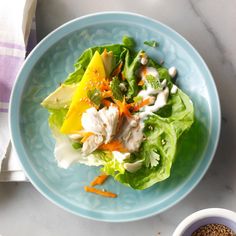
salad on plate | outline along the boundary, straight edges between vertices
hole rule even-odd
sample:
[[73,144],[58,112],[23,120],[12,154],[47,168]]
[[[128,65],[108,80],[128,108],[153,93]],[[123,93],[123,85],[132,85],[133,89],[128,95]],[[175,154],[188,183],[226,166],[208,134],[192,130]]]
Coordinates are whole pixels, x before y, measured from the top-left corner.
[[[169,177],[171,170],[180,136],[190,128],[194,120],[194,110],[193,105],[189,97],[174,83],[177,71],[175,67],[166,68],[148,55],[144,50],[135,51],[135,43],[132,38],[124,36],[122,44],[115,44],[91,47],[85,50],[75,63],[75,69],[58,88],[42,101],[41,105],[50,111],[48,122],[55,140],[54,155],[59,167],[68,168],[73,164],[79,163],[91,166],[101,166],[101,175],[92,182],[90,186],[86,186],[84,190],[115,198],[116,194],[96,189],[93,186],[103,183],[108,176],[112,176],[117,181],[134,189],[145,189]],[[157,41],[146,41],[145,44],[154,47],[158,46]]]

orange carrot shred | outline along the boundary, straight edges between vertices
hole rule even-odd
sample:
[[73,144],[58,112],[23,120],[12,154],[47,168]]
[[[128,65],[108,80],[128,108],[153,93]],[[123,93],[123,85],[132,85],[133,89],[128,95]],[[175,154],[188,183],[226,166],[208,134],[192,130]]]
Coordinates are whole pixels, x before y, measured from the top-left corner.
[[121,67],[122,69],[123,62],[121,61],[120,63],[115,69],[112,74],[112,77],[117,76],[121,71]]
[[102,174],[98,176],[90,183],[90,187],[91,185],[92,187],[97,185],[101,185],[105,182],[109,175],[103,174]]
[[129,110],[130,106],[130,104],[127,104],[125,100],[125,97],[124,97],[122,102],[118,100],[115,100],[115,102],[118,106],[120,114],[121,117],[123,114],[128,117],[131,117],[131,114]]
[[128,151],[119,140],[113,140],[109,143],[100,145],[98,149],[102,150],[113,151],[127,152]]
[[121,77],[124,82],[126,78],[125,77],[123,73],[121,73]]
[[146,66],[145,66],[141,68],[141,72],[144,76],[147,75],[147,71],[148,73],[147,68]]
[[151,99],[149,98],[145,99],[139,104],[136,104],[133,109],[135,111],[137,111],[141,109],[142,107],[147,105],[151,103]]
[[103,105],[107,107],[108,107],[112,104],[114,104],[112,102],[106,99],[103,99],[102,102]]
[[140,80],[138,84],[138,86],[143,86],[144,84],[144,80]]
[[93,187],[87,186],[85,186],[84,189],[87,193],[88,192],[94,193],[100,195],[104,197],[116,198],[117,196],[117,194],[110,192],[101,190]]
[[111,89],[109,85],[109,81],[104,79],[101,84],[100,89],[101,91],[110,90]]
[[112,91],[106,91],[102,92],[102,97],[105,98],[112,97],[113,93],[112,95]]

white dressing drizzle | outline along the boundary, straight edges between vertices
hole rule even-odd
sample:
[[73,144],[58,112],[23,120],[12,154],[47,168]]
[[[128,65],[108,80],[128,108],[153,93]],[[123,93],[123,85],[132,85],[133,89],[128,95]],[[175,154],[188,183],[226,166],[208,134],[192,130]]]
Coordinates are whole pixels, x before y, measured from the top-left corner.
[[170,92],[172,93],[170,94],[175,94],[178,90],[178,88],[174,83],[173,85]]
[[169,75],[173,78],[176,76],[177,72],[177,71],[176,67],[173,66],[169,68],[168,71]]
[[[147,105],[143,107],[141,113],[140,111],[139,116],[142,120],[144,119],[149,115],[150,115],[154,112],[158,111],[158,110],[166,105],[168,100],[169,94],[169,89],[170,88],[166,87],[167,83],[167,81],[165,78],[161,83],[161,88],[157,89],[152,88],[147,82],[147,89],[143,90],[140,91],[138,95],[145,99],[152,97],[154,97],[151,95],[156,95],[157,93],[156,100],[153,101],[154,104],[152,105]],[[159,75],[158,72],[155,68],[151,67],[146,67],[141,73],[142,81],[143,79],[146,83],[146,76],[151,75],[158,79],[159,79]]]
[[154,105],[150,106],[146,106],[144,107],[142,112],[139,115],[141,119],[143,119],[147,117],[147,116],[152,114],[153,112],[157,112],[160,108],[164,107],[167,103],[168,98],[169,94],[169,89],[167,86],[164,90],[159,93],[158,94],[155,102]]

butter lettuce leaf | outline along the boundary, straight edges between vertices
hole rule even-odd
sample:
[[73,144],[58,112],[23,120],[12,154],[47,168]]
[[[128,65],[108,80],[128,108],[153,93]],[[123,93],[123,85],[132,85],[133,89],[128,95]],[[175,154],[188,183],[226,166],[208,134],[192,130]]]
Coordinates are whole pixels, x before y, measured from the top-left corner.
[[193,123],[194,119],[194,109],[193,104],[189,97],[180,89],[178,87],[178,91],[174,94],[170,94],[167,105],[159,110],[157,113],[160,117],[161,116],[166,123],[171,123],[174,128],[178,139],[181,135],[181,134],[189,129]]
[[101,172],[103,172],[107,174],[115,177],[117,174],[118,173],[122,175],[125,174],[126,171],[125,171],[123,163],[121,163],[117,160],[115,158],[111,158],[110,160],[103,164],[105,165],[101,168]]
[[48,120],[49,125],[51,129],[60,129],[64,121],[66,115],[68,111],[68,109],[60,108],[62,109],[49,109],[49,113],[50,113]]
[[140,68],[141,64],[140,60],[141,56],[144,52],[145,51],[140,50],[134,58],[133,58],[130,52],[131,51],[127,51],[125,59],[125,63],[123,71],[123,74],[127,81],[129,85],[127,95],[128,98],[130,99],[136,96],[138,92],[139,88],[138,87],[137,74],[137,70]]
[[131,173],[126,170],[124,174],[120,173],[115,175],[115,179],[122,183],[127,185],[135,189],[145,189],[149,187],[158,182],[162,181],[170,176],[170,172],[176,150],[177,139],[175,131],[171,124],[166,123],[164,120],[157,115],[153,115],[145,121],[145,128],[144,132],[146,139],[142,144],[140,148],[139,153],[136,153],[136,158],[145,158],[145,162],[150,162],[154,152],[158,153],[160,158],[159,163],[155,166],[143,165],[137,172]]
[[142,143],[139,152],[131,154],[135,160],[144,160],[144,163],[140,169],[133,173],[131,173],[121,168],[121,164],[118,169],[115,163],[109,165],[109,173],[118,181],[135,189],[145,189],[157,183],[166,179],[170,176],[172,165],[174,161],[179,137],[190,128],[194,120],[194,111],[192,102],[184,92],[179,89],[176,94],[170,94],[167,106],[157,112],[157,113],[150,116],[145,120],[145,126],[144,131],[145,139]]

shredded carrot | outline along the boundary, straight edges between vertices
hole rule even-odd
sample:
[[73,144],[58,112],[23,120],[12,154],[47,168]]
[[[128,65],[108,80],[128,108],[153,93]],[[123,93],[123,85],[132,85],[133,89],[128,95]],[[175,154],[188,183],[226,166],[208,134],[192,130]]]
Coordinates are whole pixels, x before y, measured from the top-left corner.
[[138,86],[143,86],[144,85],[144,81],[145,80],[141,79],[138,84]]
[[109,81],[105,79],[104,79],[101,84],[100,89],[102,92],[107,90],[111,90],[111,89],[109,85]]
[[118,106],[120,114],[121,117],[123,114],[128,117],[131,117],[131,113],[130,113],[129,109],[131,106],[131,105],[126,103],[125,98],[126,97],[124,97],[122,102],[118,100],[115,100],[115,102]]
[[103,99],[102,102],[103,105],[107,107],[108,107],[112,104],[114,104],[112,102],[106,99]]
[[121,67],[122,69],[123,62],[121,61],[120,63],[115,69],[112,73],[112,77],[117,76],[121,71]]
[[151,99],[150,98],[146,98],[148,99],[145,99],[139,104],[134,105],[133,110],[136,111],[140,110],[142,107],[147,105],[151,103]]
[[144,76],[147,75],[147,68],[148,67],[144,66],[141,68],[141,72]]
[[98,185],[102,185],[106,180],[109,176],[110,175],[102,174],[98,176],[90,183],[90,187],[91,185],[92,187]]
[[94,134],[95,133],[89,132],[84,132],[83,137],[81,140],[82,143],[84,143],[90,136]]
[[84,189],[87,193],[88,192],[94,193],[100,195],[104,197],[116,198],[117,196],[117,194],[110,192],[101,190],[93,187],[87,186],[85,186]]
[[98,149],[102,150],[113,151],[127,152],[128,151],[119,140],[113,140],[109,143],[100,145]]
[[105,98],[112,97],[113,93],[112,95],[112,91],[106,91],[102,92],[102,97]]
[[121,77],[123,81],[126,79],[123,73],[121,73]]

